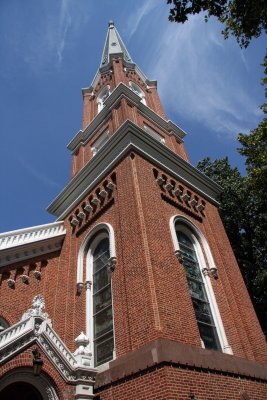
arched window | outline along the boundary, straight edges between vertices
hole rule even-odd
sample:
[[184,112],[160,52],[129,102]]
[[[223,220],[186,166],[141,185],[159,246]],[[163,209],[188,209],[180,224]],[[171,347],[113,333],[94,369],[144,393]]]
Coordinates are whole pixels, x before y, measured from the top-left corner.
[[206,291],[202,274],[200,267],[199,259],[197,255],[197,250],[191,235],[187,235],[177,226],[176,231],[180,249],[182,262],[184,267],[191,297],[199,330],[200,336],[205,348],[217,350],[221,350],[221,348],[217,332]]
[[210,274],[212,277],[212,271],[216,270],[212,255],[207,242],[204,236],[201,232],[193,223],[182,216],[173,216],[170,221],[170,228],[176,255],[179,261],[184,268],[195,314],[196,319],[202,344],[204,348],[222,351],[232,355],[232,350],[228,343],[213,290],[210,279]]
[[95,367],[106,363],[114,358],[114,330],[113,317],[112,294],[112,272],[114,269],[116,261],[115,252],[114,233],[112,227],[108,224],[102,223],[95,226],[84,241],[80,249],[79,255],[77,277],[79,282],[81,282],[83,260],[85,255],[86,261],[86,332],[89,338]]
[[0,333],[2,332],[9,327],[9,323],[2,317],[0,315]]
[[104,106],[104,102],[106,99],[110,94],[110,86],[108,85],[106,85],[101,91],[98,96],[97,98],[98,112],[98,113],[102,110]]
[[131,81],[130,80],[129,85],[131,90],[135,93],[141,98],[141,102],[146,105],[145,95],[141,88],[135,83]]

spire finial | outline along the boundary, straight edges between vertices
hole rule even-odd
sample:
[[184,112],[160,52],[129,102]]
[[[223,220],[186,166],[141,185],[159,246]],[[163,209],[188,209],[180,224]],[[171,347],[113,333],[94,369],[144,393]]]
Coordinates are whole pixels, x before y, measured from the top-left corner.
[[106,66],[110,62],[112,57],[116,55],[116,56],[121,54],[123,59],[127,62],[132,63],[132,60],[129,53],[120,36],[114,24],[114,20],[110,20],[108,23],[108,30],[106,39],[102,56],[100,67],[102,67]]

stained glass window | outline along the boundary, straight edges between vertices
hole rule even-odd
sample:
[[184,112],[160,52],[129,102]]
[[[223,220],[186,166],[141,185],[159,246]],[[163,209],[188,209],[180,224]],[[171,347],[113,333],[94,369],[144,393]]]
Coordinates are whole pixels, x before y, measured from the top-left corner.
[[111,276],[108,270],[108,261],[110,257],[109,248],[109,239],[105,238],[99,242],[93,253],[93,308],[94,346],[95,366],[97,366],[111,360],[113,357],[114,342],[113,327],[112,295],[111,294]]
[[202,275],[198,259],[193,242],[189,236],[178,230],[176,231],[180,249],[182,253],[183,264],[185,269],[189,290],[192,300],[196,318],[198,325],[200,336],[206,348],[216,350],[221,350],[221,348],[215,324],[213,318]]

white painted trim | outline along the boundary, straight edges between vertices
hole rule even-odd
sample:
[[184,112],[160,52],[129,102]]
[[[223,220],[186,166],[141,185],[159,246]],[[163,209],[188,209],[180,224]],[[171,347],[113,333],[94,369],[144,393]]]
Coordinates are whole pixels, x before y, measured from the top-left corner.
[[91,148],[93,157],[109,139],[109,129],[105,129],[98,138],[92,145]]
[[145,97],[145,94],[139,85],[133,81],[129,81],[129,86],[131,90],[135,93],[141,98],[141,102],[145,105],[147,105]]
[[96,235],[98,231],[105,230],[108,234],[110,246],[110,258],[116,258],[115,240],[115,236],[113,228],[109,223],[104,223],[104,222],[96,225],[88,234],[84,239],[80,247],[78,255],[77,266],[77,283],[82,283],[83,281],[84,263],[84,258],[87,246],[94,235]]
[[0,250],[4,250],[10,247],[14,247],[39,240],[47,239],[55,236],[65,234],[64,223],[61,221],[58,222],[30,227],[3,233],[0,234]]
[[66,233],[63,222],[59,221],[51,224],[47,224],[23,229],[8,232],[0,234],[0,267],[3,266],[9,265],[16,262],[20,262],[27,259],[60,250]]
[[165,130],[169,135],[174,134],[179,142],[182,143],[183,139],[186,134],[180,127],[175,124],[170,120],[162,119],[157,113],[141,102],[141,98],[128,87],[124,83],[120,83],[112,92],[104,102],[105,107],[96,115],[90,123],[84,130],[80,130],[69,143],[66,147],[72,151],[75,151],[78,146],[82,143],[84,144],[91,139],[94,134],[99,128],[103,121],[108,119],[110,115],[112,110],[118,103],[122,98],[126,98],[127,102],[137,107],[140,112],[149,120],[153,122],[161,128]]
[[196,249],[196,252],[200,262],[200,268],[208,298],[218,335],[221,346],[223,352],[229,354],[233,354],[232,350],[227,340],[221,317],[217,303],[212,286],[210,278],[208,274],[203,273],[203,269],[207,267],[203,253],[200,244],[201,242],[208,261],[208,265],[209,269],[216,268],[213,257],[210,250],[209,246],[205,237],[199,228],[195,226],[192,222],[185,217],[181,215],[175,215],[170,218],[170,228],[172,240],[175,252],[180,250],[179,244],[176,233],[175,225],[180,222],[182,230],[184,230],[187,235],[192,238]]
[[[69,183],[65,188],[49,206],[48,211],[56,215],[63,220],[66,216],[98,182],[106,176],[129,151],[135,151],[167,172],[172,174],[174,178],[178,179],[189,187],[202,195],[213,203],[218,204],[216,198],[221,191],[221,187],[167,147],[149,135],[145,134],[144,130],[139,127],[131,121],[126,120],[122,126],[110,137],[108,144],[104,145],[101,149]],[[130,89],[127,89],[133,94]]]
[[[89,339],[89,346],[92,356],[93,363],[94,361],[93,331],[92,320],[93,311],[92,292],[93,288],[92,281],[92,254],[97,245],[102,239],[107,238],[109,239],[109,252],[110,260],[116,260],[115,237],[113,227],[108,223],[99,223],[90,231],[84,240],[79,250],[78,256],[77,271],[77,284],[81,283],[83,282],[84,266],[84,262],[86,266],[86,276],[85,280],[86,294],[86,334]],[[113,325],[114,347],[115,350],[114,313],[113,316]],[[106,364],[101,365],[101,370],[105,369],[109,363],[104,363]],[[111,294],[112,292],[112,278],[111,280]],[[113,295],[112,297],[112,305],[113,303]],[[114,359],[115,357],[115,351],[114,353]]]

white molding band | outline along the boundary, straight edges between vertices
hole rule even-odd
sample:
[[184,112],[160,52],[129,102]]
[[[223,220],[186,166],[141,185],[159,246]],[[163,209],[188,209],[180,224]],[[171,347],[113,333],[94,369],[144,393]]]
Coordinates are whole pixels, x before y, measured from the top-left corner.
[[[208,261],[208,266],[210,271],[216,268],[208,243],[205,237],[198,227],[197,227],[189,220],[185,217],[181,215],[175,215],[170,218],[170,223],[169,223],[172,240],[174,248],[175,254],[179,254],[180,250],[179,243],[177,238],[175,226],[178,223],[176,222],[184,224],[185,227],[191,228],[191,232],[198,250],[197,255],[199,255],[202,272],[203,279],[205,286],[216,328],[223,352],[229,354],[233,354],[231,347],[228,342],[226,336],[221,317],[217,303],[212,286],[210,278],[208,273],[204,273],[206,269],[207,271],[205,259],[200,245],[201,242]],[[194,238],[195,234],[196,238]]]
[[103,104],[106,106],[98,113],[90,123],[84,130],[79,130],[78,132],[67,146],[68,150],[75,151],[76,147],[81,143],[85,144],[91,138],[102,123],[111,113],[112,108],[123,98],[124,98],[131,104],[137,107],[140,112],[149,120],[155,123],[161,128],[168,134],[174,134],[179,142],[183,142],[183,139],[186,134],[182,129],[170,120],[166,120],[161,117],[154,111],[142,103],[140,96],[134,92],[127,86],[123,83],[120,83],[112,92],[106,99]]
[[146,159],[173,176],[174,178],[179,180],[193,190],[199,193],[214,204],[218,204],[217,198],[221,191],[221,187],[167,147],[149,135],[130,120],[126,120],[123,124],[102,148],[70,182],[65,188],[49,206],[47,210],[51,213],[57,216],[59,220],[64,219],[68,214],[84,197],[96,185],[117,165],[119,161],[125,157],[130,151],[134,151]]
[[62,243],[66,233],[63,221],[59,221],[53,223],[12,231],[0,234],[0,267],[6,265],[44,254],[61,249]]
[[[113,228],[111,224],[102,222],[96,225],[87,235],[84,239],[80,247],[78,255],[77,266],[77,285],[81,283],[83,283],[84,277],[83,279],[84,271],[84,259],[86,250],[88,245],[90,241],[98,232],[102,231],[102,230],[107,232],[109,238],[110,250],[110,259],[115,261],[116,259],[115,236]],[[87,280],[87,275],[86,277],[86,282]]]

